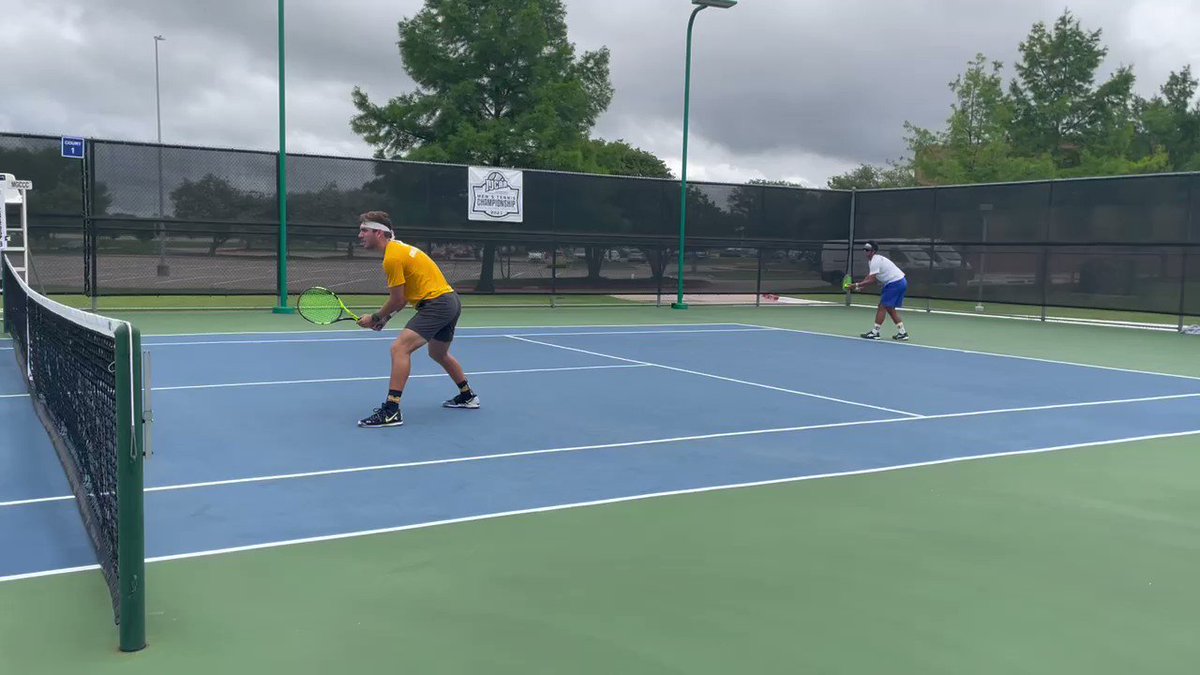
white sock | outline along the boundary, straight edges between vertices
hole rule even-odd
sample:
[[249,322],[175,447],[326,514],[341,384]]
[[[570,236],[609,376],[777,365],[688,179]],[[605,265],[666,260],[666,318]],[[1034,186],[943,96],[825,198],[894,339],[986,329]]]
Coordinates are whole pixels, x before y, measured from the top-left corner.
[[878,333],[880,332],[881,324],[874,324],[874,328],[872,330],[873,333]]
[[901,323],[897,323],[897,329],[899,333],[906,333],[903,322],[899,322]]

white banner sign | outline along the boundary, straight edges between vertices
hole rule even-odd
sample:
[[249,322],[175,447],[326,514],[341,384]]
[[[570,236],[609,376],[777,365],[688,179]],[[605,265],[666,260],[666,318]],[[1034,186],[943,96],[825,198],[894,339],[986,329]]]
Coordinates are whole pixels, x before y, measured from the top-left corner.
[[468,167],[468,220],[508,222],[523,222],[523,172],[519,170],[500,169],[484,167]]

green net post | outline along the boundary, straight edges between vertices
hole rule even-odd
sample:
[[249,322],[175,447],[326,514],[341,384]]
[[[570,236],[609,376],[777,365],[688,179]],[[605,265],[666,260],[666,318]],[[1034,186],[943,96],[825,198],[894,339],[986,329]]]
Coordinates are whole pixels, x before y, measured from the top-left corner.
[[287,223],[287,169],[286,124],[285,69],[285,0],[278,0],[277,7],[278,51],[278,94],[279,140],[278,163],[278,178],[277,182],[279,222],[277,253],[277,283],[278,303],[272,311],[278,314],[292,314],[296,309],[288,306],[288,246]]
[[142,365],[140,331],[125,323],[116,332],[116,366],[118,370],[118,382],[132,384],[131,389],[118,393],[118,513],[119,549],[118,553],[120,606],[119,645],[121,651],[129,652],[141,650],[146,646],[145,629],[145,572],[143,451],[144,441],[142,410]]

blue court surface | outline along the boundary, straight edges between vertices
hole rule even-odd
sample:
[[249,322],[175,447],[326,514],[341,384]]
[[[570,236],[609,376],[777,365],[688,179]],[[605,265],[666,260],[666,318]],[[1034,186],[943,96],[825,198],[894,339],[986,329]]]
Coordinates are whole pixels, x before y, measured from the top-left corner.
[[[152,561],[639,497],[766,483],[1190,433],[1200,431],[1200,379],[734,324],[693,325],[461,329],[454,348],[482,402],[481,410],[445,410],[440,404],[457,390],[423,350],[414,356],[413,375],[404,393],[405,426],[367,431],[354,424],[384,399],[392,335],[360,331],[143,337],[152,364],[153,454],[146,462],[146,548]],[[31,406],[7,342],[0,350],[0,580],[95,565],[95,559],[57,458]]]

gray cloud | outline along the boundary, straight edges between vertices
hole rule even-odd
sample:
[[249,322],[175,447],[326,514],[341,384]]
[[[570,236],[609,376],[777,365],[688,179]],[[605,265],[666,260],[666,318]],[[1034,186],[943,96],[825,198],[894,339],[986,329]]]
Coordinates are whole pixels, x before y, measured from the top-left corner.
[[[859,162],[880,162],[903,154],[903,122],[941,127],[952,99],[946,86],[978,51],[1003,62],[1010,77],[1018,45],[1035,21],[1051,22],[1062,10],[1061,0],[1012,0],[1003,4],[971,0],[914,0],[903,4],[847,0],[837,4],[744,0],[734,9],[702,11],[695,26],[689,172],[699,179],[787,178],[817,184]],[[18,93],[0,110],[0,130],[81,135],[136,140],[154,139],[154,33],[167,36],[161,47],[164,141],[176,143],[271,149],[277,147],[276,30],[275,4],[216,0],[206,3],[166,3],[149,0],[41,0],[6,15],[0,38],[6,85]],[[396,22],[420,9],[420,0],[349,0],[339,3],[289,0],[287,10],[288,149],[293,151],[366,157],[372,151],[349,129],[351,88],[359,84],[378,102],[412,88],[397,52]],[[610,47],[615,98],[593,132],[600,137],[625,140],[656,153],[678,170],[681,139],[684,39],[690,4],[683,0],[567,0],[570,36],[580,50]],[[1198,0],[1079,0],[1070,6],[1087,28],[1102,28],[1110,53],[1105,69],[1133,64],[1141,94],[1153,94],[1169,72],[1189,62],[1200,68],[1200,50],[1189,29],[1200,21]]]

